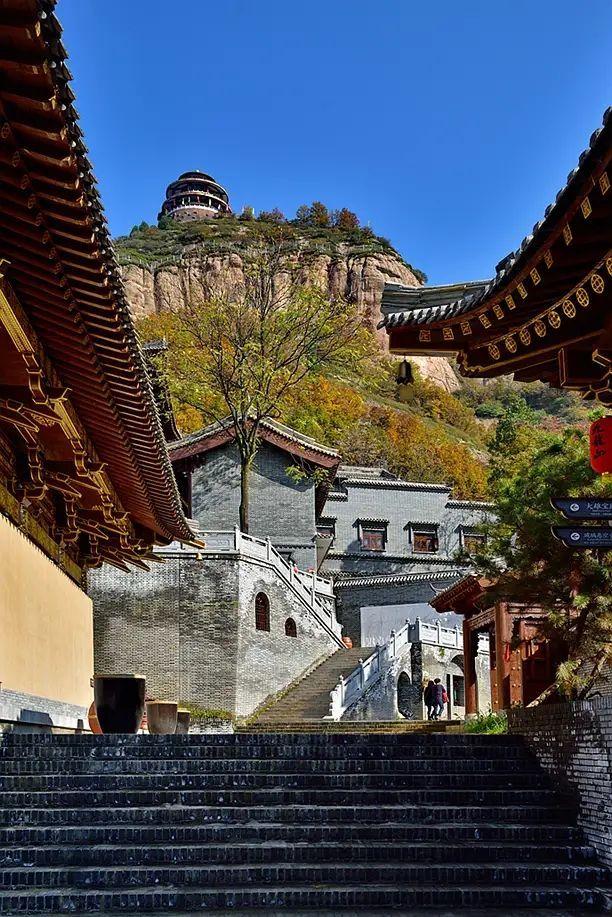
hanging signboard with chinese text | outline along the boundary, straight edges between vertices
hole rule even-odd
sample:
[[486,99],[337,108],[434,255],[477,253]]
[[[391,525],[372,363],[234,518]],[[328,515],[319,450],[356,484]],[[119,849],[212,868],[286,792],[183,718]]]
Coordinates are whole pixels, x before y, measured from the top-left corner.
[[576,549],[591,549],[608,550],[612,549],[612,527],[608,526],[552,526],[553,535],[569,548]]
[[612,499],[592,497],[578,497],[576,498],[552,498],[551,502],[554,508],[560,511],[567,520],[588,520],[592,519],[607,520],[612,520]]

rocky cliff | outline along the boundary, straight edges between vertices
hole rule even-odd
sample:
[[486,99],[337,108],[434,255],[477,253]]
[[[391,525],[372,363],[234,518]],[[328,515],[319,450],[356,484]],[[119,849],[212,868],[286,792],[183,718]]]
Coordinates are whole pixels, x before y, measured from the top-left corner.
[[[160,311],[180,309],[183,303],[201,298],[205,289],[230,290],[239,285],[243,274],[243,260],[240,251],[219,251],[216,243],[204,238],[184,244],[169,257],[165,254],[157,259],[155,249],[143,249],[131,244],[133,237],[118,241],[117,248],[124,276],[127,297],[136,320]],[[379,340],[382,349],[387,349],[387,335],[375,328],[381,316],[380,307],[383,289],[386,281],[412,286],[420,285],[418,277],[393,249],[363,251],[364,247],[341,242],[334,245],[332,251],[319,253],[309,259],[307,272],[312,281],[327,287],[331,295],[341,296],[353,302]],[[457,390],[459,383],[449,363],[441,358],[411,357],[423,375],[449,391]]]

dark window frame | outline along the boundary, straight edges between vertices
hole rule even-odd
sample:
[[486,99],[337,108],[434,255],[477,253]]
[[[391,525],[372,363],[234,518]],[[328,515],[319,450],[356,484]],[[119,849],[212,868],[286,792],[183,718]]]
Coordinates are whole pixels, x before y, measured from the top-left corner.
[[270,632],[270,602],[266,593],[262,592],[258,592],[255,598],[255,629],[259,631]]
[[297,637],[297,624],[294,618],[290,616],[285,621],[284,627],[285,635],[286,636],[293,639]]
[[[412,552],[415,554],[437,554],[439,551],[439,533],[437,527],[417,526],[411,526],[410,534],[411,538]],[[432,543],[433,547],[417,547],[417,544],[423,544],[419,539],[426,539]]]
[[[480,549],[485,548],[487,540],[485,534],[481,533],[462,530],[462,547],[465,552],[469,554],[473,554]],[[468,543],[476,541],[478,544],[476,548],[470,548]]]
[[[388,524],[371,522],[365,520],[359,522],[359,538],[361,550],[371,553],[383,553],[386,549]],[[371,546],[379,539],[380,546]]]
[[336,536],[336,519],[332,519],[323,517],[316,524],[316,531],[319,536],[329,536],[332,542]]

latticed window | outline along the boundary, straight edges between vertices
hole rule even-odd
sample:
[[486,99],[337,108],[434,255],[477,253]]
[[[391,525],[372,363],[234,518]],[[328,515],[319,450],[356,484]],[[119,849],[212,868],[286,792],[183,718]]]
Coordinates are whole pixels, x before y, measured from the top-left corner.
[[424,531],[415,531],[413,533],[413,549],[414,553],[436,553],[438,550],[438,535],[436,530]]
[[360,540],[362,550],[381,552],[385,550],[386,534],[387,530],[386,525],[361,524],[360,529]]
[[482,550],[485,546],[486,540],[484,535],[475,533],[463,533],[463,546],[465,551],[470,554],[476,553]]
[[297,636],[297,626],[295,620],[290,617],[285,620],[285,635],[289,637],[296,638]]
[[255,602],[255,625],[257,630],[270,632],[270,607],[269,600],[266,594],[261,592],[256,595]]

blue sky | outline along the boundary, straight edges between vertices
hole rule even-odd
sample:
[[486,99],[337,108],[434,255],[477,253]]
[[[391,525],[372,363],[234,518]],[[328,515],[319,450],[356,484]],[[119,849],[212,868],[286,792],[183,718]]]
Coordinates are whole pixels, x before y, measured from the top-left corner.
[[60,0],[58,8],[85,135],[113,234],[124,233],[143,219],[154,223],[167,183],[188,168],[210,172],[228,189],[235,211],[250,203],[257,210],[278,207],[291,217],[299,204],[319,198],[332,208],[348,206],[378,233],[389,238],[407,260],[426,271],[432,283],[490,277],[496,262],[520,243],[560,188],[612,99],[612,3],[608,0],[335,0]]

